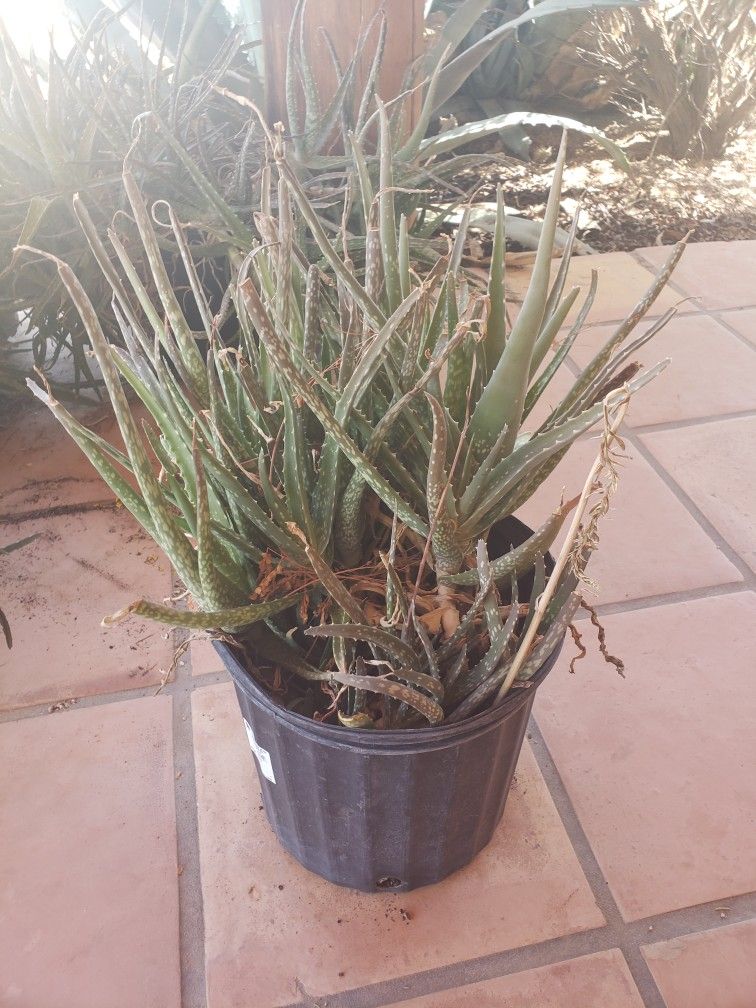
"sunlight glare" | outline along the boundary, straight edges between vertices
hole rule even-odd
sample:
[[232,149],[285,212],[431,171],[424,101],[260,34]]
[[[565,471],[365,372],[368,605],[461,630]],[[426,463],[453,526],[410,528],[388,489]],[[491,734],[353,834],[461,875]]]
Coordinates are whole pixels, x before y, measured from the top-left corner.
[[64,0],[36,0],[32,3],[15,0],[0,0],[0,15],[20,51],[28,52],[32,47],[37,54],[43,54],[47,52],[51,30],[59,52],[67,50],[71,42],[71,35],[67,22]]

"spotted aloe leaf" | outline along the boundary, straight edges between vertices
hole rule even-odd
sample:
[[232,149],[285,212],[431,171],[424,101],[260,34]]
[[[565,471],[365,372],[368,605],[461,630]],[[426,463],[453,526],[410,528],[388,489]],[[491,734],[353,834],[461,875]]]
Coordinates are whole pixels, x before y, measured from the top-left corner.
[[448,431],[446,414],[443,407],[435,397],[425,394],[433,415],[433,439],[428,466],[427,485],[428,514],[431,525],[431,543],[437,570],[441,573],[454,573],[461,567],[464,560],[464,549],[456,533],[458,525],[455,501],[451,490],[450,477],[446,467]]
[[440,723],[444,718],[444,711],[437,701],[415,689],[398,682],[391,680],[384,676],[349,674],[344,675],[338,672],[333,672],[330,677],[335,681],[358,690],[362,690],[386,696],[406,704],[419,712],[433,725]]
[[613,354],[623,343],[629,334],[647,313],[662,291],[684,251],[687,243],[687,237],[676,245],[667,260],[642,298],[581,373],[572,390],[550,420],[551,425],[568,415],[581,398],[592,382],[610,360]]
[[276,334],[253,284],[248,280],[242,286],[242,294],[246,308],[269,352],[281,377],[289,383],[292,390],[304,400],[327,432],[336,442],[354,467],[362,472],[367,482],[401,519],[421,535],[427,533],[427,525],[406,503],[397,492],[368,460],[319,400],[294,365],[286,347]]
[[401,301],[401,283],[399,267],[398,242],[394,190],[393,149],[386,108],[379,102],[380,140],[380,167],[378,200],[379,204],[379,223],[385,285],[385,294],[389,309],[392,313]]
[[442,699],[444,692],[442,685],[435,677],[422,672],[419,668],[419,659],[414,650],[389,631],[366,624],[334,624],[330,623],[308,628],[306,635],[314,637],[341,637],[351,640],[371,643],[399,664],[393,672],[396,677],[427,691],[438,699]]
[[27,384],[31,392],[48,407],[71,437],[77,443],[101,477],[117,497],[150,535],[157,539],[151,516],[142,496],[114,465],[107,450],[103,450],[90,434],[62,405],[29,378]]
[[[515,633],[519,615],[517,580],[513,577],[511,581],[511,599],[506,622],[501,621],[493,589],[489,590],[486,607],[487,613],[496,614],[496,620],[488,619],[489,644],[485,654],[477,664],[458,679],[454,692],[450,699],[450,706],[461,701],[449,718],[450,722],[461,720],[476,709],[479,703],[479,694],[482,689],[488,689],[492,694],[497,686],[497,673],[505,659],[515,638]],[[478,562],[481,567],[480,544]]]
[[285,598],[254,604],[235,607],[217,611],[196,611],[180,610],[153,603],[143,599],[137,600],[121,611],[102,620],[104,626],[111,626],[130,616],[136,616],[179,627],[200,630],[215,630],[220,629],[228,631],[238,630],[266,619],[296,605],[297,596],[290,596]]
[[[510,548],[508,552],[492,561],[486,568],[486,576],[497,582],[505,580],[513,576],[518,577],[532,568],[538,554],[544,554],[552,545],[567,516],[574,508],[577,502],[576,498],[561,505],[531,536],[518,546]],[[484,584],[484,574],[479,562],[475,569],[454,575],[444,575],[442,580],[452,584],[463,585]]]
[[508,452],[513,447],[520,426],[536,343],[540,332],[549,290],[549,277],[555,233],[558,215],[562,173],[566,154],[565,138],[563,137],[547,205],[542,232],[530,282],[519,314],[508,337],[503,351],[481,395],[473,415],[470,429],[475,441],[476,451],[480,457],[487,452],[503,429],[507,429],[505,447]]
[[159,544],[172,558],[178,572],[190,590],[199,592],[196,556],[167,504],[153,472],[143,443],[126,399],[113,358],[111,349],[102,331],[95,309],[74,273],[65,263],[53,256],[49,256],[56,264],[60,278],[81,316],[102,373],[141,493],[150,515],[153,534]]
[[[419,288],[404,299],[369,345],[350,377],[337,402],[333,417],[341,430],[345,430],[355,409],[379,370],[385,363],[387,346],[422,294]],[[327,542],[330,538],[336,503],[339,469],[338,462],[341,451],[338,440],[331,435],[324,444],[315,496],[320,542]]]
[[[594,426],[604,415],[604,403],[598,403],[577,416],[550,430],[534,436],[501,462],[491,473],[489,485],[481,499],[474,500],[469,496],[463,496],[460,505],[462,524],[460,535],[476,535],[475,530],[487,529],[495,518],[491,517],[494,510],[519,483],[524,482],[526,477],[538,469],[575,441],[580,434]],[[627,383],[630,394],[637,391],[654,378],[666,367],[668,361],[664,361]],[[504,515],[512,510],[503,510]]]

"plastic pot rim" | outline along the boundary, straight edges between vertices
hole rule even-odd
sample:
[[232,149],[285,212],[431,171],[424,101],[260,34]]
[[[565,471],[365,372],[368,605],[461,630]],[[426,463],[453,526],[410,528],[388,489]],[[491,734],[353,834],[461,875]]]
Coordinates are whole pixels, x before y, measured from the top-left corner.
[[406,752],[415,749],[430,750],[448,745],[452,739],[459,740],[476,736],[492,729],[526,703],[554,666],[564,642],[564,634],[537,672],[529,679],[527,687],[513,688],[502,703],[456,723],[416,728],[381,729],[356,729],[345,726],[325,724],[288,709],[277,703],[241,662],[232,647],[220,640],[214,640],[213,645],[235,683],[255,702],[276,719],[285,722],[306,736],[320,739],[323,743],[355,749]]

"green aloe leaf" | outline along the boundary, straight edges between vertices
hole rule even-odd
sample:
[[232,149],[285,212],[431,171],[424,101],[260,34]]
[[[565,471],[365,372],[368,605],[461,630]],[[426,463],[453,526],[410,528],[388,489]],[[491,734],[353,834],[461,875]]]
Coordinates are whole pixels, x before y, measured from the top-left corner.
[[299,395],[315,415],[328,435],[332,436],[354,467],[362,473],[366,481],[389,507],[419,535],[427,534],[427,525],[411,508],[368,460],[317,397],[293,363],[285,345],[278,337],[266,313],[259,296],[251,281],[247,279],[240,288],[244,304],[282,379],[288,382],[293,393]]
[[396,153],[396,159],[400,161],[409,162],[415,159],[421,147],[423,139],[427,134],[436,108],[436,94],[440,76],[446,56],[450,50],[447,48],[440,56],[433,69],[426,88],[422,106],[411,134],[407,141]]
[[386,298],[390,312],[394,312],[401,300],[401,284],[399,268],[398,243],[394,192],[393,149],[388,117],[383,103],[379,102],[380,137],[379,142],[379,163],[380,167],[378,200],[379,206],[379,225],[383,262]]
[[[352,373],[336,404],[334,418],[340,429],[346,430],[353,412],[376,377],[379,370],[386,362],[388,344],[417,302],[422,290],[417,289],[401,302],[379,333],[375,336]],[[318,528],[321,543],[326,543],[330,538],[335,510],[339,472],[340,445],[336,439],[329,435],[323,447],[318,481],[315,497]]]
[[314,152],[320,152],[332,137],[337,122],[344,114],[351,95],[361,54],[357,48],[339,82],[336,90],[327,108],[319,121],[306,137],[308,148]]
[[150,356],[151,350],[122,282],[107,252],[98,230],[92,219],[84,202],[77,192],[73,198],[73,208],[97,262],[112,288],[120,309],[123,313],[134,336],[136,336],[144,353]]
[[207,174],[201,170],[177,139],[173,131],[154,112],[149,114],[149,120],[156,126],[161,137],[169,146],[189,175],[195,187],[222,222],[229,235],[238,243],[239,248],[246,251],[252,246],[254,235],[244,224],[241,218],[229,205],[207,178]]
[[474,412],[470,426],[478,456],[482,457],[494,443],[502,430],[506,429],[505,450],[512,450],[518,434],[528,387],[534,351],[543,320],[549,288],[549,278],[555,231],[558,217],[562,175],[566,154],[566,140],[563,136],[547,204],[542,232],[530,282],[520,311],[498,362],[482,393]]
[[545,316],[543,326],[534,346],[528,380],[532,381],[566,319],[580,292],[580,288],[575,286],[557,307],[550,317]]
[[593,304],[597,290],[598,274],[597,270],[592,270],[590,287],[585,300],[579,311],[574,323],[543,371],[533,383],[529,389],[525,401],[523,412],[523,420],[529,415],[536,403],[544,392],[569,352],[575,340],[581,332],[588,314]]
[[[558,645],[572,620],[582,600],[580,594],[576,592],[570,596],[545,632],[541,639],[531,652],[517,675],[517,682],[526,682],[536,673]],[[509,667],[501,670],[500,681],[505,685]]]
[[356,624],[361,625],[365,623],[366,618],[362,608],[324,558],[314,544],[307,542],[300,530],[295,529],[291,530],[300,536],[305,543],[305,550],[307,558],[312,566],[320,582],[336,603],[349,617]]
[[664,288],[685,249],[687,242],[687,238],[677,244],[643,297],[597,353],[578,378],[569,394],[548,420],[550,426],[569,415],[576,404],[580,402],[587,389],[609,361],[614,353],[623,343],[629,334],[647,313]]
[[277,161],[278,169],[286,179],[297,202],[298,207],[322,254],[335,273],[364,312],[366,317],[376,329],[380,329],[386,320],[383,312],[347,268],[330,241],[317,214],[297,177],[280,152]]
[[569,117],[524,111],[504,113],[484,120],[467,123],[426,139],[420,144],[419,153],[423,159],[435,158],[459,147],[516,126],[536,126],[559,127],[589,136],[605,149],[621,168],[629,173],[631,169],[630,163],[619,145],[613,141],[604,133],[596,128]]
[[488,292],[489,304],[483,348],[484,352],[485,370],[483,376],[484,383],[488,382],[503,353],[507,338],[505,272],[506,217],[502,186],[497,185],[497,207],[488,284]]
[[194,473],[196,492],[196,530],[198,569],[203,603],[207,608],[215,610],[224,609],[238,603],[240,599],[230,597],[217,570],[214,558],[215,548],[204,468],[197,445],[195,428],[195,440],[193,446]]
[[153,603],[143,599],[137,600],[119,612],[103,619],[102,625],[111,626],[131,616],[136,616],[178,627],[200,630],[210,630],[219,629],[232,632],[269,618],[274,615],[296,605],[299,596],[292,595],[285,598],[254,604],[235,607],[217,611],[196,611],[180,610]]
[[310,510],[310,486],[308,482],[310,467],[301,419],[291,400],[287,389],[281,389],[284,406],[284,483],[286,495],[286,505],[298,525],[304,530],[308,537],[313,538],[315,534],[315,525]]
[[[348,566],[358,564],[363,533],[362,503],[367,482],[359,471],[355,470],[344,493],[337,514],[336,541],[340,556]],[[394,401],[378,422],[365,449],[365,457],[373,463],[381,448],[387,443],[392,427],[407,409],[411,407],[412,402],[442,369],[449,355],[463,338],[464,334],[458,334],[447,346],[444,353],[434,360],[420,377],[413,388]],[[414,500],[426,500],[425,492],[418,491],[412,494]]]
[[388,631],[368,624],[335,624],[329,623],[308,628],[305,632],[307,636],[318,637],[343,637],[350,640],[367,642],[374,645],[399,663],[399,667],[391,674],[427,691],[440,700],[444,693],[443,687],[437,679],[418,670],[419,658],[413,649]]
[[425,73],[430,74],[440,64],[444,62],[444,55],[447,50],[453,52],[461,45],[469,31],[482,15],[491,5],[489,0],[462,0],[454,5],[449,16],[446,20],[437,40],[429,47],[424,56],[422,66]]
[[[557,646],[573,618],[581,600],[579,595],[574,593],[551,624],[524,664],[518,677],[518,681],[525,681],[538,671]],[[484,703],[491,698],[506,680],[511,663],[507,663],[502,665],[472,693],[464,701],[447,720],[451,723],[470,716]]]
[[[461,703],[449,718],[451,722],[460,720],[474,712],[479,703],[478,691],[492,680],[491,693],[496,689],[496,674],[509,650],[514,640],[519,613],[517,582],[514,576],[511,581],[511,602],[506,622],[502,624],[499,616],[495,632],[489,628],[489,647],[484,656],[475,666],[460,677],[449,703],[453,704],[463,698]],[[498,617],[497,599],[492,598],[493,592],[489,591],[488,595],[490,607],[495,609]]]
[[146,204],[126,159],[124,163],[123,176],[124,187],[132,209],[157,291],[180,351],[181,362],[190,375],[195,392],[202,399],[207,393],[205,366],[175,293],[164,263],[161,251]]
[[436,398],[425,393],[433,415],[433,437],[428,466],[427,487],[428,514],[431,525],[431,543],[437,571],[451,574],[459,570],[464,561],[464,550],[456,534],[458,523],[455,503],[446,466],[448,433],[445,409]]
[[[578,502],[576,498],[561,505],[525,542],[492,561],[487,569],[488,575],[493,581],[497,582],[513,577],[517,577],[533,567],[537,555],[546,553],[553,543],[566,517]],[[477,568],[454,575],[442,576],[441,581],[459,585],[475,585],[483,581],[480,563]]]
[[331,678],[335,681],[355,689],[383,695],[407,704],[427,718],[430,723],[434,725],[444,720],[444,712],[440,705],[433,699],[415,689],[381,676],[348,674],[344,675],[339,672],[331,672]]
[[[473,499],[467,490],[460,501],[460,513],[463,523],[459,531],[460,536],[473,536],[488,527],[487,522],[493,509],[505,499],[507,494],[528,475],[572,443],[580,434],[589,429],[603,417],[604,405],[600,402],[559,426],[535,436],[519,447],[492,471],[488,488],[481,498]],[[637,391],[654,378],[668,365],[667,359],[627,383],[630,394]]]
[[365,31],[364,35],[366,42],[376,20],[379,26],[379,31],[374,53],[366,79],[362,96],[360,102],[354,131],[359,134],[363,129],[376,93],[376,89],[384,58],[388,26],[384,11],[379,11],[375,18],[371,21]]
[[194,593],[199,590],[196,556],[167,505],[153,472],[142,441],[125,397],[111,350],[104,336],[94,307],[70,267],[54,256],[42,253],[56,264],[60,278],[80,315],[101,369],[128,454],[145,503],[149,510],[155,538],[170,558],[188,589]]
[[159,544],[152,519],[143,498],[115,467],[108,455],[90,436],[90,432],[81,426],[64,407],[30,379],[27,379],[27,385],[32,393],[48,407],[64,428],[85,454],[97,472],[118,498],[142,526]]

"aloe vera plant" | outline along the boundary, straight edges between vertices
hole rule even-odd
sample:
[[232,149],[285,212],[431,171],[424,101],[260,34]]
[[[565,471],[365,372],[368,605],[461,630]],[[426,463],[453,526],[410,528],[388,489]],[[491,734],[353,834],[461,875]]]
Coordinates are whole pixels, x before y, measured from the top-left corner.
[[[140,598],[103,622],[139,615],[186,628],[232,635],[269,686],[287,683],[283,701],[301,712],[355,726],[409,727],[463,719],[526,683],[564,633],[580,601],[580,580],[595,537],[595,508],[583,519],[591,481],[579,502],[557,503],[552,514],[524,543],[500,556],[488,556],[491,526],[523,505],[581,433],[608,420],[607,449],[627,400],[665,365],[644,372],[627,360],[661,325],[630,342],[631,331],[650,307],[682,250],[676,250],[650,291],[539,427],[528,423],[530,413],[579,333],[595,294],[595,278],[568,333],[554,352],[552,346],[579,294],[566,290],[569,246],[553,279],[550,275],[564,152],[561,148],[530,285],[514,324],[508,321],[503,255],[506,221],[501,200],[488,285],[479,288],[460,266],[466,225],[431,269],[415,268],[410,221],[396,215],[393,152],[387,114],[379,105],[379,187],[368,189],[356,146],[347,201],[364,201],[367,222],[365,267],[359,270],[350,257],[347,227],[330,235],[300,180],[280,132],[270,136],[259,225],[265,241],[252,241],[217,315],[211,312],[191,261],[181,222],[168,207],[174,241],[185,251],[187,272],[203,328],[193,332],[163,265],[153,219],[127,160],[123,184],[153,278],[154,301],[142,284],[125,249],[115,246],[122,272],[115,268],[80,198],[73,206],[112,290],[124,347],[109,341],[75,272],[58,258],[54,263],[91,339],[123,437],[125,453],[84,427],[47,390],[30,383],[128,509],[169,557],[193,601],[187,610]],[[553,571],[547,578],[544,557],[571,512],[570,534]],[[138,424],[126,391],[140,399],[150,419]],[[223,344],[221,324],[239,333],[233,345]],[[524,575],[530,575],[531,593],[517,598]]]

